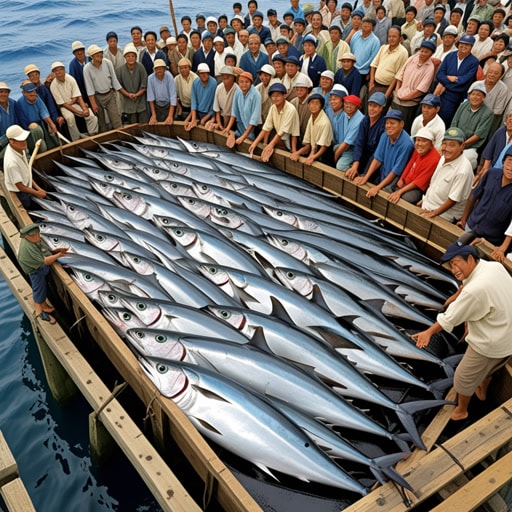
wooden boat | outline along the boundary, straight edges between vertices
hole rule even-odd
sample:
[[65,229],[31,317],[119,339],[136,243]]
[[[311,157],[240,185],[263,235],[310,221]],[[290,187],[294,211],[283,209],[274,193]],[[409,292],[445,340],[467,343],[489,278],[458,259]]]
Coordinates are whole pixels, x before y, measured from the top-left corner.
[[[465,472],[488,457],[491,452],[496,452],[512,440],[512,370],[510,365],[502,370],[494,385],[497,402],[503,405],[447,442],[448,446],[432,450],[449,419],[452,406],[444,406],[422,436],[430,452],[417,451],[406,461],[399,463],[398,468],[414,486],[415,493],[400,491],[390,483],[379,488],[346,510],[404,510],[420,504],[436,493],[443,493],[448,485],[453,491],[455,477],[463,482],[458,493],[468,493],[482,503],[512,478],[510,453],[490,466],[475,484],[473,479],[464,485]],[[133,354],[63,269],[58,265],[53,266],[53,279],[58,295],[75,319],[81,319],[80,327],[89,332],[122,377],[135,392],[150,413],[154,445],[164,448],[172,437],[205,485],[208,492],[225,511],[246,511],[261,510],[257,502],[207,444],[172,400],[162,397],[141,370]],[[275,167],[305,180],[337,195],[356,209],[395,227],[412,236],[422,251],[435,259],[462,233],[460,229],[442,219],[427,219],[421,216],[418,208],[402,201],[394,205],[387,200],[387,195],[382,193],[371,199],[366,198],[366,186],[360,187],[345,179],[334,169],[322,164],[307,166],[300,162],[291,161],[287,152],[276,150],[270,163]],[[67,163],[67,156],[81,156],[80,148],[95,150],[98,144],[115,140],[127,141],[145,131],[161,135],[224,145],[226,139],[222,134],[198,128],[189,133],[185,131],[181,123],[170,125],[132,125],[58,148],[40,155],[36,160],[34,167],[49,174],[55,173],[54,161]],[[20,227],[32,221],[12,193],[6,197],[11,213]],[[492,246],[483,241],[478,247],[484,255],[491,252]],[[458,501],[456,510],[474,510],[464,506]],[[504,264],[512,271],[511,261]],[[246,151],[249,146],[245,145],[238,150]],[[442,504],[440,510],[448,510]]]

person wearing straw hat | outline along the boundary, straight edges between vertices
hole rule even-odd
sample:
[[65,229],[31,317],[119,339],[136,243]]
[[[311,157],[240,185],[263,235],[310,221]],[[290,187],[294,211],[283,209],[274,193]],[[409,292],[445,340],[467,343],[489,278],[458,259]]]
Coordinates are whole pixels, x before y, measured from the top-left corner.
[[9,97],[11,90],[9,86],[4,82],[0,82],[0,164],[2,163],[4,154],[9,143],[6,133],[8,127],[14,124],[17,124],[16,107],[16,101]]
[[18,255],[18,261],[22,269],[29,277],[31,283],[36,317],[53,325],[57,322],[51,314],[55,309],[47,302],[47,276],[49,272],[49,266],[55,262],[60,257],[67,253],[67,248],[62,248],[56,249],[52,254],[42,243],[38,224],[31,224],[19,230],[21,239]]
[[437,315],[436,322],[427,329],[412,336],[418,348],[428,347],[432,336],[444,330],[450,333],[458,325],[466,323],[467,329],[465,340],[468,346],[464,355],[455,371],[453,386],[457,394],[457,405],[450,418],[456,422],[468,418],[468,407],[473,393],[480,400],[486,400],[487,390],[494,372],[506,364],[512,354],[512,345],[509,340],[512,329],[512,278],[501,263],[481,260],[475,248],[455,242],[447,249],[440,262],[448,265],[451,272],[462,284],[458,291],[446,301],[447,307],[445,311]]
[[86,56],[85,47],[82,42],[77,40],[72,43],[71,47],[74,58],[70,61],[69,66],[69,73],[76,80],[84,101],[90,106],[90,103],[86,88],[83,74],[83,70],[86,63]]
[[177,96],[175,83],[171,73],[167,70],[166,61],[157,58],[154,62],[154,72],[148,77],[147,100],[150,108],[151,116],[149,122],[151,124],[155,124],[158,122],[163,122],[170,125],[174,123],[174,115],[177,102]]
[[80,133],[78,129],[75,116],[84,119],[89,135],[95,135],[98,131],[98,121],[95,115],[89,109],[87,105],[83,100],[76,80],[70,75],[65,72],[65,65],[61,62],[57,61],[50,66],[56,78],[51,82],[50,90],[66,122],[72,142],[80,138]]
[[16,124],[9,127],[6,131],[6,136],[8,140],[8,144],[4,156],[4,179],[7,190],[16,193],[24,208],[29,209],[33,206],[32,197],[42,198],[46,198],[46,192],[33,181],[31,170],[28,162],[26,153],[27,147],[27,142],[30,132]]
[[179,72],[175,78],[175,84],[177,92],[177,116],[179,120],[185,120],[190,113],[191,109],[192,91],[192,83],[199,77],[195,73],[191,71],[192,67],[191,61],[187,58],[183,58],[178,63],[178,68]]

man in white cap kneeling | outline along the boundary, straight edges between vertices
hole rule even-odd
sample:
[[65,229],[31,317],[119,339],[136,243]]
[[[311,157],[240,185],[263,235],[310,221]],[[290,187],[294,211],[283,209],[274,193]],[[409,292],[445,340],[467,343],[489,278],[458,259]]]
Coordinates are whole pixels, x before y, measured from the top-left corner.
[[11,192],[15,192],[23,205],[27,209],[32,208],[32,197],[45,198],[47,193],[33,181],[31,170],[28,163],[26,154],[27,146],[27,142],[30,132],[15,124],[9,127],[6,131],[6,136],[9,144],[5,152],[4,159],[4,179],[6,188]]

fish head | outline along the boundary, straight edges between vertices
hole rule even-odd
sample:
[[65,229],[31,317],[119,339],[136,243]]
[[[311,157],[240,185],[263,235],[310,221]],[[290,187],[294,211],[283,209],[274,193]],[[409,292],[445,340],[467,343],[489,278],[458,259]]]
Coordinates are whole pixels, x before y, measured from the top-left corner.
[[199,241],[199,236],[197,232],[184,226],[175,226],[166,229],[166,232],[171,236],[175,243],[180,245],[185,248],[190,248]]
[[85,210],[77,206],[70,203],[64,203],[65,205],[64,213],[68,219],[72,222],[73,225],[79,229],[82,229],[90,225],[90,218]]
[[139,358],[140,367],[157,388],[161,394],[171,399],[175,399],[189,388],[190,384],[187,376],[184,371],[175,366],[158,359],[149,357],[143,358]]
[[178,361],[184,360],[186,354],[186,350],[184,346],[179,340],[180,334],[170,331],[142,328],[136,328],[127,330],[127,338],[131,345],[143,355]]
[[135,164],[122,159],[117,158],[111,155],[101,154],[103,155],[96,154],[94,158],[95,158],[104,165],[108,168],[121,173],[124,171],[132,170],[135,166]]
[[168,160],[159,160],[156,164],[163,169],[167,170],[174,174],[177,174],[185,176],[190,174],[190,167]]
[[115,191],[113,194],[112,201],[119,207],[131,211],[137,215],[142,216],[148,210],[148,205],[144,199],[140,196],[134,193],[125,191],[121,192]]
[[138,317],[131,312],[123,308],[117,308],[114,307],[110,308],[104,308],[102,311],[103,316],[105,317],[120,336],[126,337],[128,330],[132,329],[145,327]]
[[211,209],[210,205],[205,202],[200,200],[201,199],[185,196],[178,196],[177,198],[179,202],[184,208],[192,213],[201,219],[205,219],[209,217]]
[[193,183],[192,188],[196,196],[201,199],[207,201],[215,202],[217,196],[213,190],[205,183]]
[[162,168],[144,165],[140,164],[138,167],[144,174],[153,180],[159,182],[159,181],[168,180],[172,178],[172,174]]
[[266,238],[269,243],[280,250],[292,256],[300,261],[307,261],[307,252],[305,248],[299,243],[289,239],[280,235],[272,234],[266,234]]
[[174,196],[197,197],[192,187],[183,183],[175,181],[163,180],[158,183],[164,190]]
[[110,290],[110,285],[104,280],[100,277],[90,272],[81,269],[71,268],[72,272],[71,276],[73,280],[82,291],[88,296],[94,299],[100,291],[106,290]]
[[98,292],[98,302],[106,308],[123,308],[125,307],[122,301],[122,296],[119,291],[114,290],[110,289],[108,290],[102,290]]
[[283,268],[275,268],[274,270],[275,274],[281,283],[289,289],[292,290],[309,299],[313,296],[314,290],[314,285],[309,276],[291,269]]
[[211,214],[210,218],[213,223],[233,229],[237,229],[241,227],[244,223],[243,219],[237,214],[233,211],[223,207],[211,208]]
[[125,295],[121,297],[121,304],[132,312],[142,321],[145,326],[151,326],[160,320],[163,315],[161,307],[143,298]]
[[229,325],[242,332],[247,325],[247,318],[245,314],[241,311],[233,308],[229,308],[221,306],[208,305],[207,308],[209,312]]
[[290,225],[295,227],[299,227],[299,221],[296,215],[286,212],[280,209],[268,206],[263,206],[262,209],[264,213],[273,218],[282,222]]
[[119,240],[110,235],[106,233],[94,230],[91,226],[83,229],[83,232],[86,239],[90,244],[106,252],[117,251],[119,244]]
[[73,248],[70,243],[64,240],[57,234],[42,233],[41,238],[51,251],[61,248],[66,248],[70,252],[77,252]]
[[[113,193],[119,190],[113,185],[113,181],[107,182],[109,181],[103,181],[90,177],[89,176],[88,180],[92,187],[94,191],[95,191],[102,196],[109,199],[113,197]],[[112,177],[113,179],[113,175],[109,175]]]
[[196,266],[200,272],[217,286],[221,287],[227,284],[231,281],[230,276],[227,270],[220,266],[206,263],[200,263]]
[[123,263],[131,268],[139,274],[144,275],[151,275],[155,273],[155,269],[153,264],[149,261],[135,254],[130,253],[125,251],[121,251],[121,256]]
[[151,146],[147,146],[143,149],[145,149],[144,154],[152,158],[163,159],[171,157],[170,152],[167,148],[163,148]]

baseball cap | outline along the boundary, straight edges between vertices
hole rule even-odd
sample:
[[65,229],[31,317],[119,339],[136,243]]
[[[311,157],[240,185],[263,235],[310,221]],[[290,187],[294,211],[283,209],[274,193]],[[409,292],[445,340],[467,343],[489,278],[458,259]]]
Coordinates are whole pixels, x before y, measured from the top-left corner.
[[464,142],[466,139],[464,132],[459,128],[457,127],[450,127],[445,133],[443,137],[443,140],[453,140],[461,142]]
[[469,245],[459,245],[459,243],[455,242],[448,247],[445,253],[441,256],[440,261],[441,263],[445,263],[449,261],[453,258],[457,256],[463,256],[467,257],[467,256],[471,255],[476,258],[478,258],[478,254],[476,250],[473,246]]
[[197,72],[199,73],[203,72],[210,73],[210,67],[205,63],[200,63],[197,68]]
[[31,235],[39,231],[40,229],[38,224],[34,223],[32,223],[20,229],[20,232],[19,232],[22,237],[26,235]]
[[385,96],[384,93],[380,92],[376,92],[372,94],[368,100],[368,103],[375,103],[381,106],[385,105],[387,101]]
[[428,40],[426,40],[421,43],[420,48],[426,48],[430,49],[433,53],[435,52],[437,48],[436,44],[432,41]]
[[427,94],[422,100],[419,104],[424,104],[429,105],[433,107],[437,107],[441,105],[440,97],[432,94]]
[[275,92],[281,93],[283,94],[287,94],[287,90],[285,86],[281,83],[274,83],[269,87],[268,94],[270,95]]
[[384,119],[393,119],[397,120],[402,121],[404,120],[403,115],[404,114],[400,111],[395,109],[390,109],[384,117]]
[[103,50],[98,45],[94,44],[92,45],[90,45],[87,50],[88,55],[91,57],[96,54],[101,52],[102,54],[103,52]]
[[346,88],[340,84],[335,84],[331,90],[330,93],[331,95],[335,95],[343,98],[347,96],[348,92]]
[[414,136],[414,138],[417,137],[428,139],[428,140],[433,141],[435,140],[435,136],[431,129],[427,127],[421,127],[418,131]]
[[478,91],[482,93],[486,96],[487,95],[487,91],[485,87],[482,83],[481,83],[476,82],[472,84],[468,91],[468,95],[469,94],[474,91]]
[[472,35],[464,34],[460,37],[459,41],[459,45],[461,43],[472,45],[476,44],[475,43],[475,39]]
[[6,130],[5,134],[8,140],[9,139],[13,139],[19,141],[23,141],[27,139],[30,134],[30,131],[24,130],[21,126],[14,124],[16,125],[12,125]]
[[155,59],[153,67],[155,69],[158,67],[167,67],[166,62],[162,59]]
[[267,64],[266,64],[262,66],[258,72],[262,72],[267,74],[274,78],[275,74],[275,70],[271,65]]
[[443,32],[443,36],[448,34],[450,35],[454,35],[454,36],[458,35],[458,28],[453,25],[448,25]]

